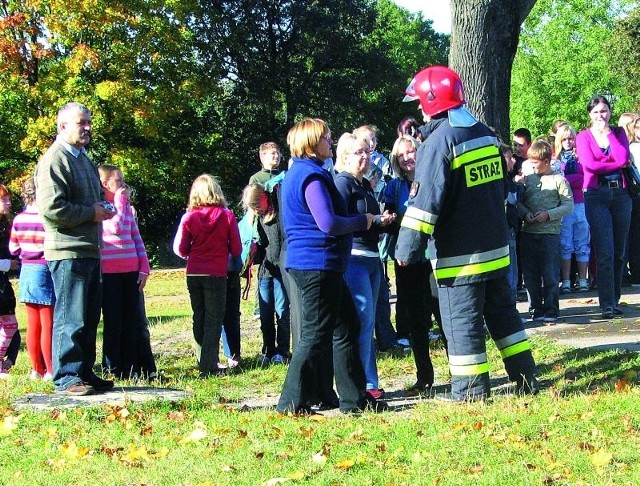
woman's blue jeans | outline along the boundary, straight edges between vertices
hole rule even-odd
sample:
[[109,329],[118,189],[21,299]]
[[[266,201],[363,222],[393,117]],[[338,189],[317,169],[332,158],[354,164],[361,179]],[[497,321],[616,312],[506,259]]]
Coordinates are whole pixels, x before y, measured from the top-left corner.
[[382,277],[382,265],[379,258],[356,255],[352,255],[345,274],[345,278],[356,308],[360,322],[359,348],[361,361],[364,369],[367,389],[379,389],[377,366],[375,356],[374,336],[376,312],[376,305]]
[[631,217],[632,201],[626,189],[618,188],[599,187],[598,189],[589,189],[584,192],[586,216],[590,227],[592,248],[595,252],[597,263],[597,285],[600,307],[603,309],[616,307],[620,297],[623,271],[626,264],[626,247]]

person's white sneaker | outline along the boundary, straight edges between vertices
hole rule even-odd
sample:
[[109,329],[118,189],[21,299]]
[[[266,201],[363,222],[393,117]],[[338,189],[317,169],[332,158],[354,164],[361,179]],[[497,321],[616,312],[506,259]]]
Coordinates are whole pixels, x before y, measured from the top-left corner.
[[42,380],[43,377],[37,371],[33,370],[32,369],[28,377],[32,380]]

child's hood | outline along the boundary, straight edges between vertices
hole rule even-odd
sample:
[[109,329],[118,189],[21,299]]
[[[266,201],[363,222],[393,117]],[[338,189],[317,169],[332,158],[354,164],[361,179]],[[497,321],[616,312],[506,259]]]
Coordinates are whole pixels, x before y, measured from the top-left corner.
[[209,233],[216,231],[220,226],[220,222],[227,222],[227,213],[225,208],[218,206],[207,206],[205,207],[200,207],[192,212],[189,218],[189,223],[193,230],[197,230]]

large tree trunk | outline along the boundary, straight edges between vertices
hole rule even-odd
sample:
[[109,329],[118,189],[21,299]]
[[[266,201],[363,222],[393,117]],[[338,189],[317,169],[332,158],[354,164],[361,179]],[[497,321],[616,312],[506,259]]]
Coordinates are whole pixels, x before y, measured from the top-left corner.
[[509,112],[511,72],[519,40],[520,27],[535,4],[536,0],[451,0],[452,28],[449,61],[450,67],[458,73],[463,81],[469,109],[488,125],[494,127],[504,140],[509,140],[510,127]]

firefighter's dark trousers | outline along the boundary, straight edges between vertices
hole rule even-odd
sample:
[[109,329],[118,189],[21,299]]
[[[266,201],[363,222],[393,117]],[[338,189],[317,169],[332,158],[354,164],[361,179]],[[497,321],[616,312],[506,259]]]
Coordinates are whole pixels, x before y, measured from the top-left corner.
[[500,352],[509,378],[522,388],[534,378],[536,368],[528,340],[514,302],[506,276],[501,276],[487,281],[459,286],[439,286],[440,307],[442,316],[442,326],[447,339],[451,376],[452,395],[453,399],[470,400],[484,398],[490,396],[489,367],[486,353],[484,323]]

